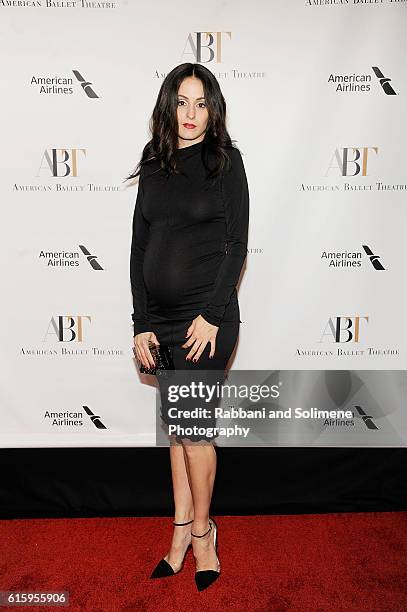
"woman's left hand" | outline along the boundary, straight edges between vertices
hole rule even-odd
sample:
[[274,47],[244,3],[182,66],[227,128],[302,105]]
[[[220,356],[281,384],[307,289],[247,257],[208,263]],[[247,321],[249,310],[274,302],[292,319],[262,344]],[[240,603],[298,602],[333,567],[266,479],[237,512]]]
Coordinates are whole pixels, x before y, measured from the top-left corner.
[[192,361],[197,362],[209,341],[212,346],[208,357],[212,358],[215,352],[216,342],[216,337],[219,327],[209,323],[202,315],[198,315],[192,322],[187,331],[186,337],[190,336],[188,340],[182,345],[182,348],[187,348],[192,347],[185,359],[190,359],[193,357]]

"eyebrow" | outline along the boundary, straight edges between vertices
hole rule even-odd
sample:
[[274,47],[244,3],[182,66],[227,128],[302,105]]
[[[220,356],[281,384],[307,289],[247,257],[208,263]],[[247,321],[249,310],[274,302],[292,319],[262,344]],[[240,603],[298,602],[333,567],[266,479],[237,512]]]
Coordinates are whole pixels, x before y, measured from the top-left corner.
[[[178,97],[183,97],[181,98],[189,99],[188,97],[181,95],[183,94],[178,94]],[[195,99],[198,100],[205,99],[205,97],[203,96]]]

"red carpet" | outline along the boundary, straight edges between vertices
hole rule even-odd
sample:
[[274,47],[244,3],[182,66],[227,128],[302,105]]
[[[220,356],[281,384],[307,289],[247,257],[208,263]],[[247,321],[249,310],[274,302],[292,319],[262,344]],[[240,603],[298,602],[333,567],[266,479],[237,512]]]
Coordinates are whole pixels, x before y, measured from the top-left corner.
[[[283,515],[236,517],[214,517],[218,524],[218,552],[223,574],[207,591],[197,592],[194,581],[194,560],[190,549],[183,570],[176,576],[160,580],[150,580],[148,576],[159,559],[166,553],[172,531],[171,518],[36,519],[0,521],[0,537],[2,552],[0,564],[0,591],[70,591],[70,604],[68,608],[42,607],[22,607],[27,610],[122,611],[212,611],[217,610],[247,612],[291,611],[312,612],[334,611],[405,612],[407,607],[407,512],[356,513],[309,515]],[[16,610],[16,607],[1,607],[0,610]]]

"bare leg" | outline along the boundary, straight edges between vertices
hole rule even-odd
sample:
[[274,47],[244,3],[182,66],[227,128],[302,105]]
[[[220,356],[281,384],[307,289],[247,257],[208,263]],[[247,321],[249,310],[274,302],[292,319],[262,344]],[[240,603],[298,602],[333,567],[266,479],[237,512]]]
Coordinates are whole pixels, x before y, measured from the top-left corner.
[[[209,510],[211,501],[216,470],[217,460],[216,452],[214,446],[211,442],[203,441],[193,443],[189,440],[184,445],[185,456],[187,461],[187,469],[189,474],[194,510],[194,521],[192,524],[192,532],[197,535],[201,535],[207,531],[209,526]],[[216,553],[213,543],[213,529],[205,537],[199,538],[192,538],[192,543],[193,551],[196,563],[196,571],[208,569],[217,569]]]
[[[194,511],[191,491],[189,483],[184,453],[183,445],[176,442],[175,438],[171,436],[170,456],[175,510],[175,522],[182,523],[193,519],[194,515]],[[173,568],[176,573],[180,568],[187,548],[191,542],[191,524],[184,526],[174,526],[173,536],[170,551],[164,558]]]

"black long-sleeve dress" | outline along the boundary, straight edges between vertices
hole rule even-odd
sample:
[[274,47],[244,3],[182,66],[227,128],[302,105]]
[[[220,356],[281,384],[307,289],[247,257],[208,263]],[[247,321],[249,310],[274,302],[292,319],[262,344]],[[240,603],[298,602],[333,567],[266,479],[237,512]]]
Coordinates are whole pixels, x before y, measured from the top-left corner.
[[[215,179],[206,180],[202,155],[206,154],[209,168],[214,158],[206,151],[205,140],[175,151],[176,159],[182,174],[167,176],[157,161],[152,161],[142,167],[133,219],[130,271],[133,300],[133,315],[134,334],[153,330],[161,344],[170,346],[176,370],[195,370],[188,373],[196,383],[222,381],[222,375],[237,340],[240,322],[240,312],[236,287],[247,252],[249,213],[249,195],[247,179],[240,151],[232,146],[226,149],[232,163],[230,169]],[[211,324],[218,326],[214,358],[209,358],[211,346],[208,342],[197,363],[186,361],[185,357],[191,350],[180,347],[187,340],[186,333],[191,321],[200,314]],[[194,441],[214,439],[218,435],[211,432],[216,422],[212,414],[204,420],[196,419],[194,423],[201,433],[177,434],[177,440],[188,438]],[[158,376],[161,395],[161,418],[168,425],[190,425],[193,423],[168,417],[167,385],[176,381]],[[177,405],[186,409],[191,407],[186,400]],[[213,403],[204,405],[209,411],[217,405]]]
[[249,209],[249,196],[247,180],[240,151],[233,147],[226,148],[232,163],[231,169],[215,182],[205,181],[205,170],[201,157],[204,141],[177,150],[175,154],[180,169],[186,174],[167,176],[155,160],[142,167],[134,213],[130,268],[133,299],[133,315],[134,334],[152,330],[155,323],[188,321],[201,314],[209,323],[219,326],[222,321],[235,321],[241,319],[236,287],[247,252]]

